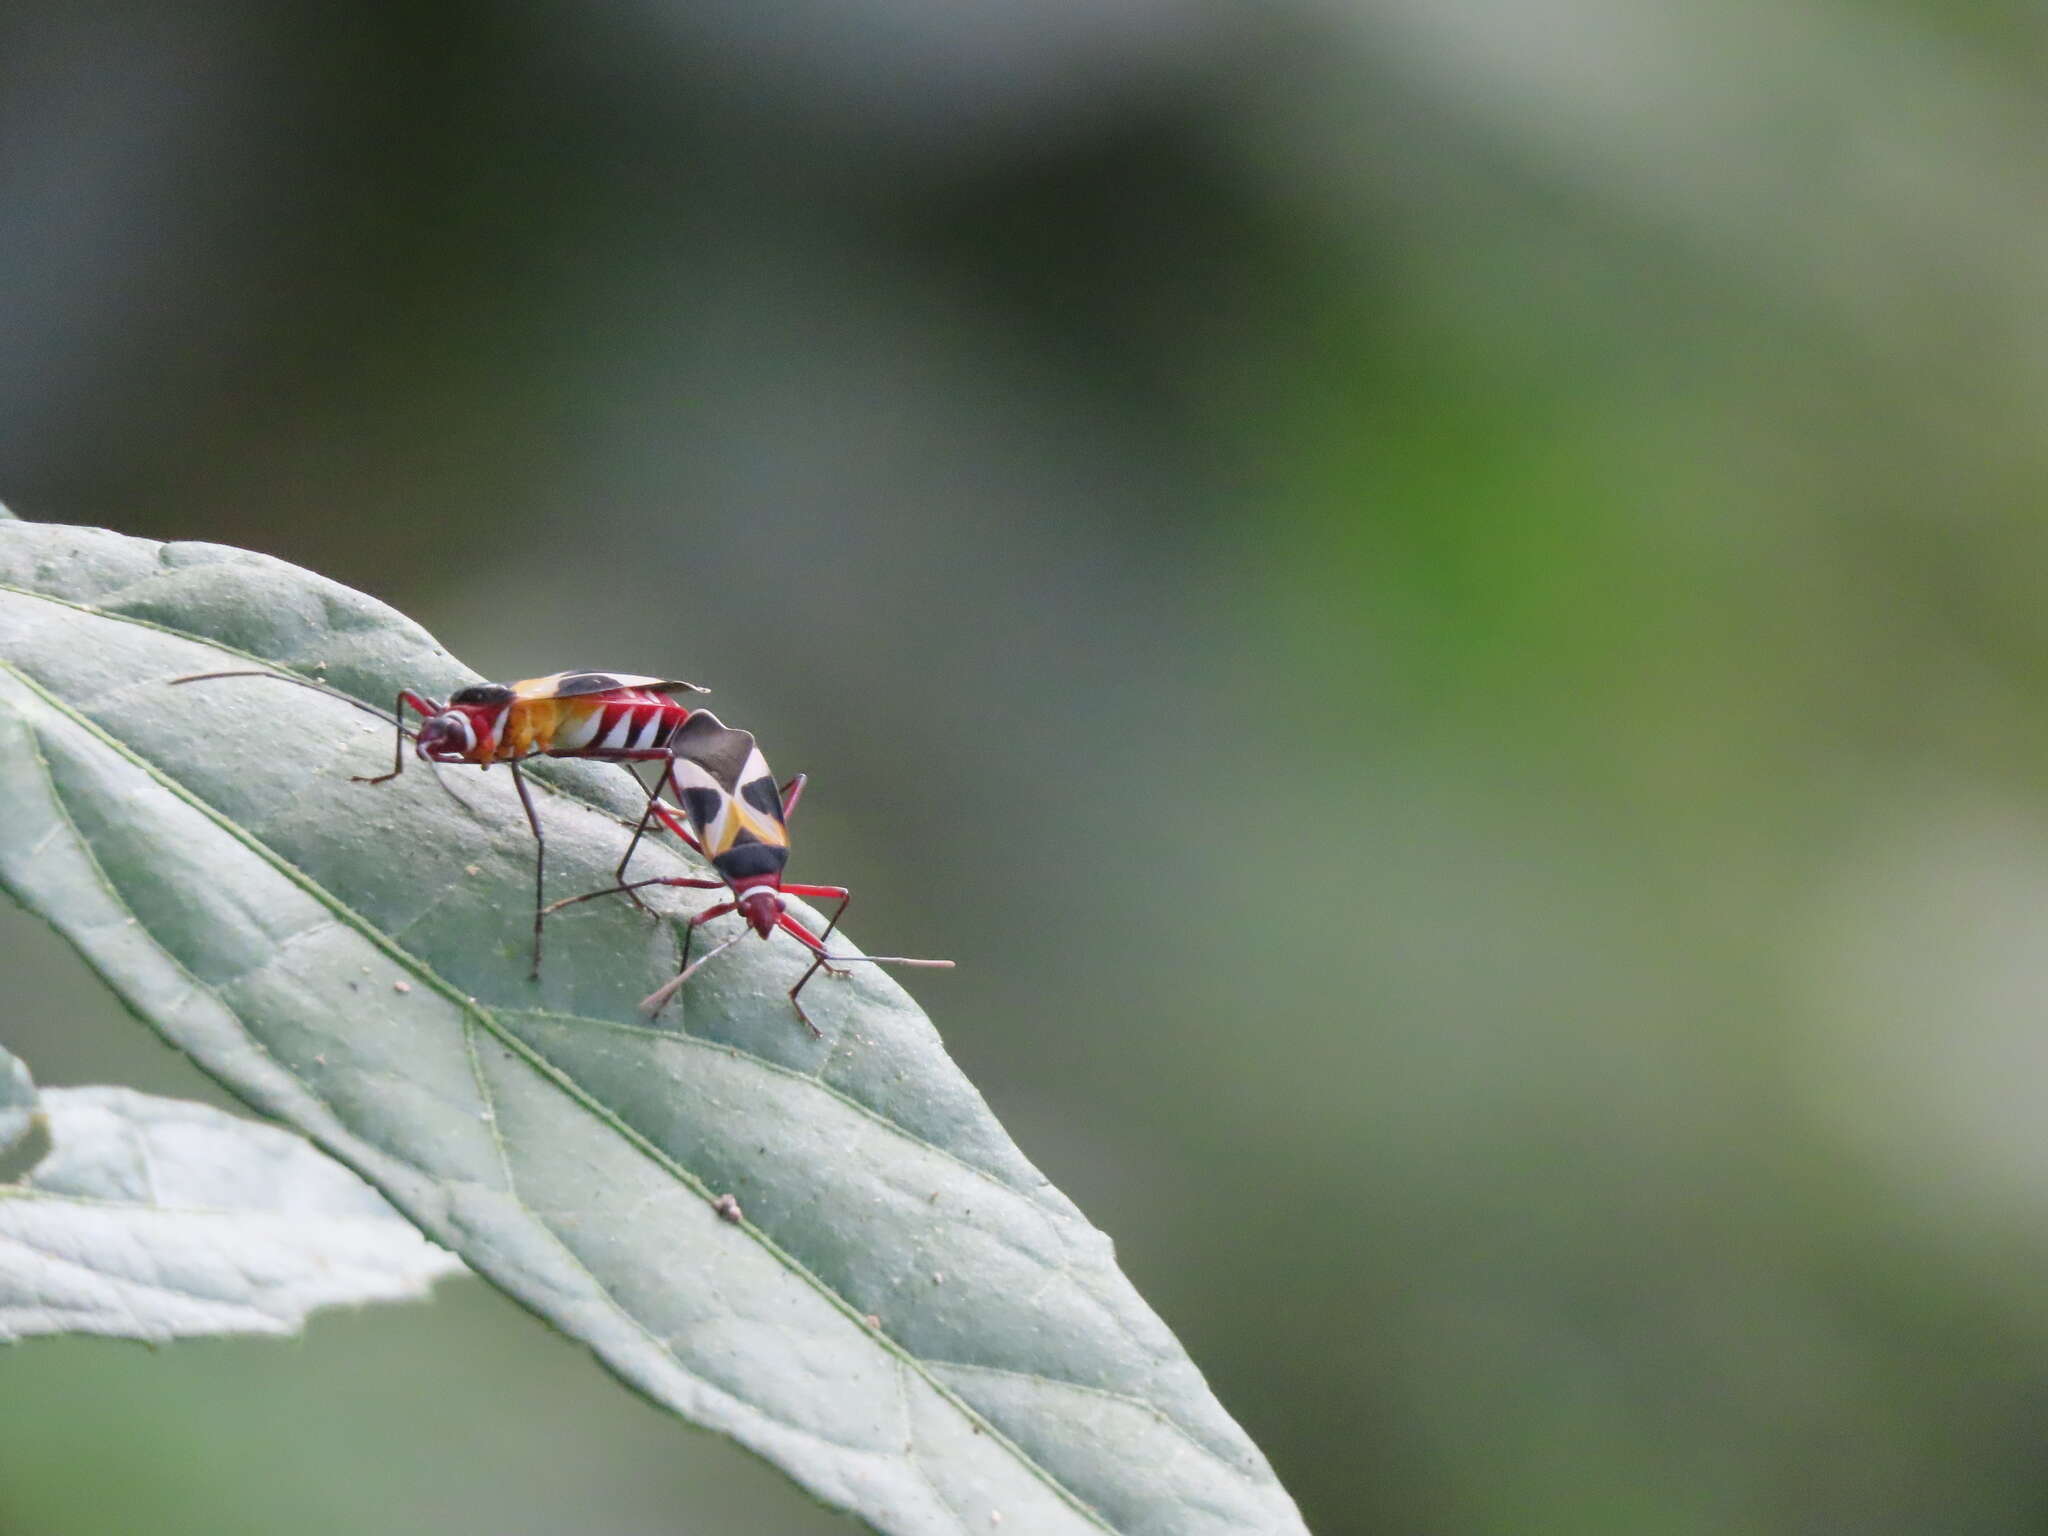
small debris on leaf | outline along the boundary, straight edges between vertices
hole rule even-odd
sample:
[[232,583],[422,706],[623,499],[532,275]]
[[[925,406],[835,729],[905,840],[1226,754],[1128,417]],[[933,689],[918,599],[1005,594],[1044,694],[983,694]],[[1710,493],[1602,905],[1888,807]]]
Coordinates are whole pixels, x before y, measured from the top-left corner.
[[727,1193],[719,1196],[711,1202],[712,1207],[722,1219],[730,1223],[739,1224],[744,1216],[739,1202],[732,1194]]
[[412,989],[410,983],[402,980],[393,982],[393,991],[400,994],[408,994]]

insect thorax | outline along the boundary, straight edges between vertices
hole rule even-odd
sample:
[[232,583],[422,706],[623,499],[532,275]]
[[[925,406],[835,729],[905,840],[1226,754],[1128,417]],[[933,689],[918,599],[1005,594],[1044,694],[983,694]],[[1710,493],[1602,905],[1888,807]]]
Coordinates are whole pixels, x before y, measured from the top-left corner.
[[787,849],[759,842],[747,842],[738,844],[715,857],[712,862],[719,875],[730,884],[766,876],[779,878],[787,860]]

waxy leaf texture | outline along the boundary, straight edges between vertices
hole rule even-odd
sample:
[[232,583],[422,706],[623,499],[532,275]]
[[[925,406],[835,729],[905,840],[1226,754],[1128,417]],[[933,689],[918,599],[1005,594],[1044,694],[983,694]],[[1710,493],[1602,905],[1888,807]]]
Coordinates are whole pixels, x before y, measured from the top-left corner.
[[[822,1041],[795,1026],[784,993],[803,965],[794,945],[746,941],[695,978],[656,1025],[635,1004],[675,968],[679,919],[704,903],[701,893],[655,892],[659,923],[619,901],[590,901],[551,923],[543,979],[526,979],[532,844],[505,773],[418,765],[381,787],[348,782],[389,767],[390,729],[343,702],[266,678],[171,685],[181,675],[261,663],[384,706],[402,683],[440,694],[475,679],[416,626],[373,600],[281,562],[213,545],[156,543],[94,530],[0,521],[0,883],[66,934],[131,1007],[247,1102],[303,1132],[369,1181],[436,1242],[574,1338],[649,1398],[762,1454],[820,1499],[888,1533],[1101,1532],[1180,1536],[1302,1531],[1294,1506],[1167,1330],[1115,1267],[1111,1246],[1017,1151],[902,989],[871,966],[806,992]],[[553,894],[608,884],[639,799],[620,768],[561,762],[536,769]],[[677,851],[645,848],[637,874],[693,872]],[[533,670],[631,661],[656,671],[662,658],[536,658]]]
[[423,1299],[436,1279],[462,1271],[460,1260],[433,1244],[357,1176],[289,1131],[236,1118],[209,1106],[110,1088],[51,1088],[40,1096],[52,1148],[19,1183],[0,1185],[0,1343],[40,1334],[84,1333],[154,1342],[195,1335],[295,1333],[316,1307]]

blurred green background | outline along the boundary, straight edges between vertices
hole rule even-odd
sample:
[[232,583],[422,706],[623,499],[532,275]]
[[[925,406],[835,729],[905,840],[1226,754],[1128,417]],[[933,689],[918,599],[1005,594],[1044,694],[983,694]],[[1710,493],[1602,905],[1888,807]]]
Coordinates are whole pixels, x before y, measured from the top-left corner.
[[[756,4],[749,0],[294,7],[108,2],[8,8],[0,20],[0,496],[26,517],[241,544],[303,563],[396,603],[488,676],[596,666],[698,677],[811,788],[793,873],[854,884],[863,943],[962,962],[912,985],[1028,1155],[1089,1212],[1324,1535],[2040,1532],[2048,1522],[2048,604],[2048,438],[2048,24],[2036,6],[1786,0],[1702,8],[1576,0]],[[425,1307],[324,1317],[300,1343],[28,1344],[0,1354],[0,1532],[6,1533],[819,1533],[850,1530],[744,1456],[646,1409],[538,1324],[470,1282]],[[43,930],[7,911],[3,1038],[49,1083],[111,1081],[208,1096]]]

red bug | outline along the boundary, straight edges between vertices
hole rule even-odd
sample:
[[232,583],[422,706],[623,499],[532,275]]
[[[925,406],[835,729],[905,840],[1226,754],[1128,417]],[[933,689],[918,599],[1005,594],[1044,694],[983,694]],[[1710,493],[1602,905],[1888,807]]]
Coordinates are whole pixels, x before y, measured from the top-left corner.
[[[455,691],[445,705],[409,688],[399,690],[392,720],[396,730],[393,770],[375,777],[352,776],[352,782],[375,784],[389,781],[405,768],[405,737],[413,735],[415,756],[432,763],[507,764],[536,843],[534,919],[531,976],[539,977],[544,916],[545,837],[519,762],[525,758],[543,756],[669,763],[676,755],[671,743],[694,712],[669,696],[680,691],[701,693],[709,691],[686,681],[581,670],[505,684],[476,684]],[[176,678],[177,683],[246,676],[279,678],[329,694],[383,718],[356,699],[310,679],[264,670],[237,670]],[[651,814],[685,836],[688,830],[654,802],[668,776],[665,769],[650,795],[650,804],[615,874],[621,880]],[[401,713],[409,708],[423,719],[416,732],[407,732]]]
[[[872,963],[951,968],[952,961],[890,956],[840,956],[830,954],[825,945],[851,901],[846,887],[787,883],[781,877],[789,852],[787,825],[807,782],[800,773],[779,789],[752,733],[727,727],[708,711],[698,710],[674,733],[672,757],[664,772],[690,825],[681,827],[666,807],[651,799],[647,810],[710,861],[718,878],[661,877],[627,883],[559,901],[548,912],[603,895],[655,885],[731,892],[730,897],[694,915],[686,926],[679,973],[641,1003],[643,1011],[656,1015],[696,971],[752,930],[765,940],[780,929],[811,951],[812,963],[788,992],[799,1021],[815,1037],[821,1037],[798,996],[820,968],[842,975],[837,964]],[[698,927],[729,913],[738,913],[748,925],[693,962],[688,958]],[[787,911],[786,895],[839,903],[822,934],[815,934]]]

